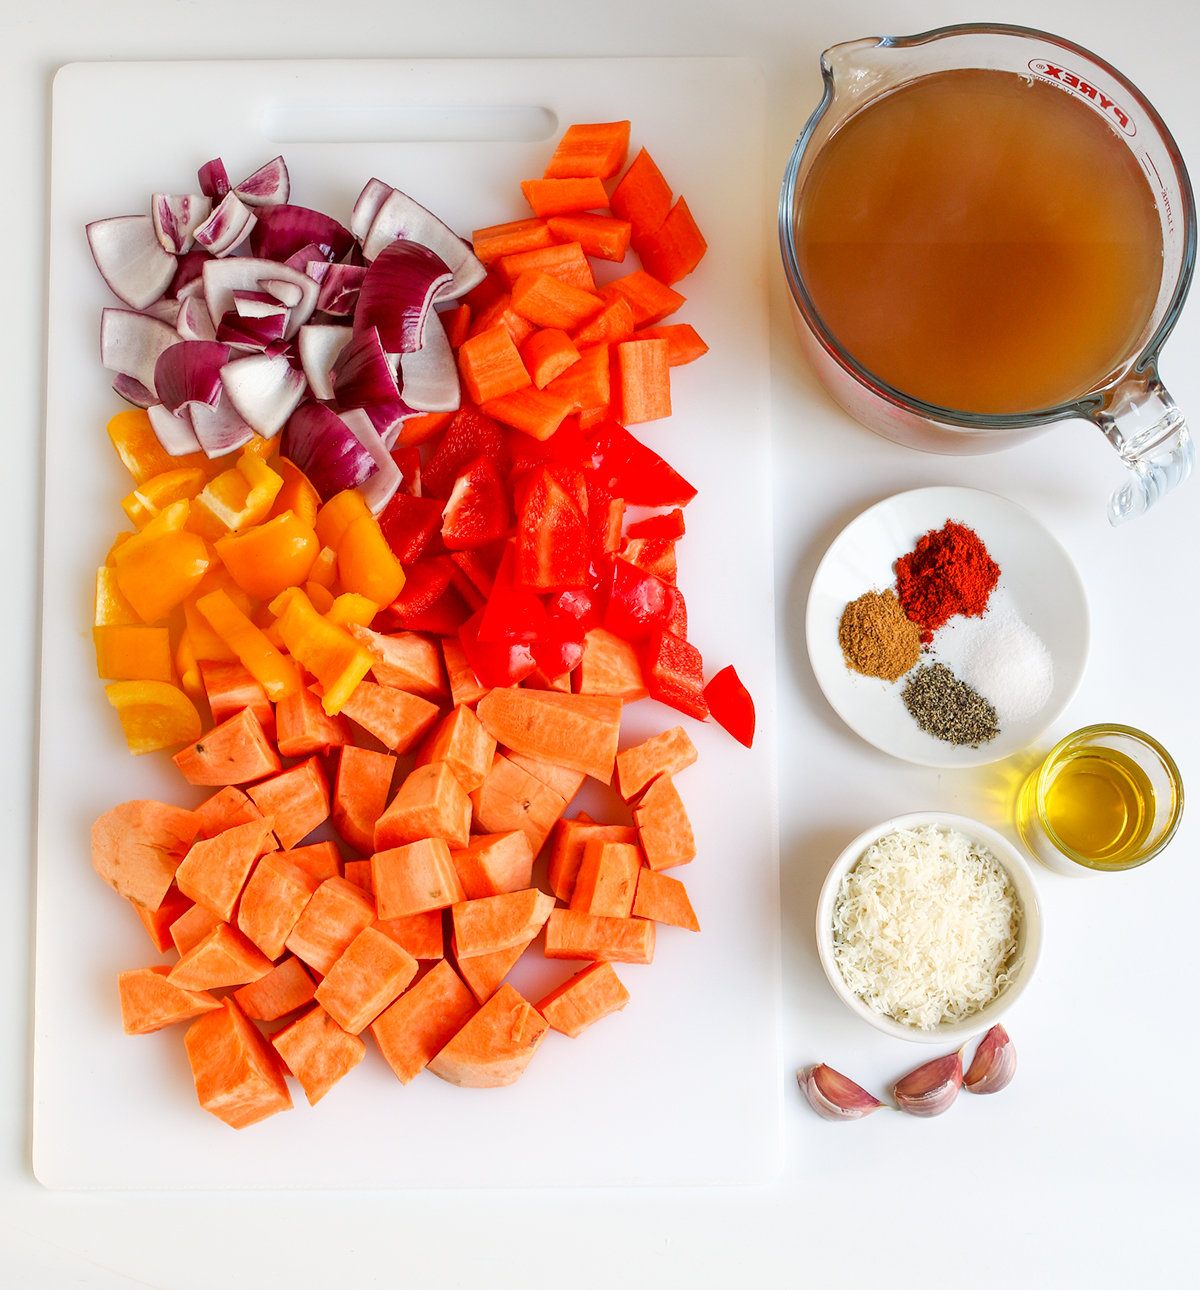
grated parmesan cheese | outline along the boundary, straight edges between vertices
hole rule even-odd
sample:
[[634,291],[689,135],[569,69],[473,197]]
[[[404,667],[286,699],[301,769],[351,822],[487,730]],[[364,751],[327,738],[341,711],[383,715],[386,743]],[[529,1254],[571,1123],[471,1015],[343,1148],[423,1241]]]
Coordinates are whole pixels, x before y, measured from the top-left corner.
[[918,1029],[931,1031],[942,1022],[958,1022],[978,1012],[1005,990],[1013,973],[1020,914],[1019,902],[1007,872],[991,852],[955,831],[943,832],[933,825],[890,833],[872,844],[840,884],[833,917],[835,959],[845,983],[871,1010]]

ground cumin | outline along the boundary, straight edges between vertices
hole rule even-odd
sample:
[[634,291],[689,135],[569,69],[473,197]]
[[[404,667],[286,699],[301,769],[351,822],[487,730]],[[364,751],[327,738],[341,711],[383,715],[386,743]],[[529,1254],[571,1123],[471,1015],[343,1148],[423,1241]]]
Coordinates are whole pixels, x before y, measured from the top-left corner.
[[896,596],[890,589],[884,592],[868,591],[846,606],[839,627],[839,641],[848,667],[863,674],[893,682],[906,673],[917,663],[920,653],[921,628],[907,617]]

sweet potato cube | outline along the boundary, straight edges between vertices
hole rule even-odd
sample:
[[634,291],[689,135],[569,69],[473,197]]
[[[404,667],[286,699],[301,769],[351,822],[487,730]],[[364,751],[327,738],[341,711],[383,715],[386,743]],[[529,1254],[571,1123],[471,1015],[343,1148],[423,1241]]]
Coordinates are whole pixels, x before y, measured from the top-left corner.
[[238,908],[237,923],[240,930],[272,961],[283,955],[286,941],[308,902],[320,884],[319,880],[289,860],[290,852],[278,852],[264,856],[255,869],[246,885]]
[[286,948],[324,976],[356,936],[375,919],[375,905],[371,898],[343,877],[333,877],[326,880],[317,888],[285,942]]
[[480,1005],[485,1004],[494,993],[531,943],[531,941],[489,953],[472,956],[456,955],[456,963],[460,974]]
[[553,1029],[574,1038],[596,1021],[624,1007],[630,996],[628,991],[620,981],[610,963],[604,961],[594,963],[566,981],[534,1005]]
[[390,920],[448,907],[466,897],[453,863],[448,845],[442,837],[430,837],[402,846],[376,852],[372,857],[372,875],[379,918]]
[[622,797],[628,802],[634,798],[660,774],[674,775],[694,763],[697,758],[696,748],[682,726],[676,726],[618,754],[616,760],[617,786]]
[[246,708],[214,727],[194,743],[174,754],[171,758],[189,783],[206,786],[236,785],[259,780],[282,769],[282,761],[252,709]]
[[349,1033],[357,1035],[405,989],[418,971],[417,960],[392,938],[374,927],[366,927],[351,943],[316,989],[316,999],[342,1028]]
[[225,786],[194,810],[201,819],[200,837],[209,839],[230,828],[261,819],[263,814],[250,798],[237,787]]
[[198,665],[203,685],[214,723],[218,724],[247,707],[252,708],[268,738],[274,738],[276,722],[274,708],[262,685],[240,661],[200,659]]
[[120,895],[150,910],[157,910],[170,888],[178,867],[200,829],[201,822],[194,812],[151,800],[135,800],[120,804],[104,814],[93,824],[91,832],[92,860],[97,873]]
[[364,646],[372,657],[372,673],[378,683],[403,690],[434,702],[441,702],[448,698],[449,692],[437,645],[427,637],[415,632],[403,632],[386,635],[375,632],[368,627],[352,624],[348,629],[358,642]]
[[180,891],[197,903],[203,905],[224,921],[230,921],[246,880],[259,857],[273,849],[272,835],[273,817],[267,816],[226,830],[212,838],[196,842],[178,867],[176,878]]
[[441,910],[430,910],[422,913],[384,920],[380,919],[372,926],[392,939],[416,959],[430,961],[440,960],[444,957],[443,928]]
[[474,836],[465,849],[451,851],[451,856],[468,901],[522,890],[531,886],[534,852],[527,833],[521,828],[512,831]]
[[341,750],[332,806],[332,822],[339,835],[359,852],[368,855],[374,850],[374,831],[376,823],[386,808],[396,764],[396,756],[346,744]]
[[477,713],[486,730],[508,748],[590,775],[606,784],[610,783],[618,742],[622,704],[619,699],[605,696],[586,696],[516,688],[492,689],[479,702]]
[[319,758],[315,755],[285,771],[248,789],[248,795],[265,814],[273,817],[275,833],[283,849],[289,849],[319,826],[330,815],[330,797],[328,781]]
[[491,953],[529,942],[539,933],[554,907],[554,898],[533,887],[522,891],[455,903],[451,910],[454,930],[455,956],[462,958]]
[[171,969],[168,976],[170,983],[186,990],[203,990],[242,985],[259,979],[271,970],[273,964],[247,938],[228,924],[220,923],[202,940],[190,949]]
[[475,705],[488,692],[488,688],[481,685],[476,678],[468,661],[460,640],[456,637],[443,637],[442,642],[442,649],[451,690],[452,700],[455,705]]
[[362,680],[343,704],[342,712],[391,750],[406,754],[437,722],[441,713],[437,705],[418,696],[396,688]]
[[666,875],[644,867],[640,871],[632,912],[635,916],[700,932],[700,927],[683,883]]
[[324,882],[328,878],[342,876],[342,865],[341,856],[335,843],[330,840],[290,849],[283,853],[284,858],[310,874],[320,882]]
[[306,684],[301,684],[297,691],[279,700],[276,706],[277,751],[284,757],[306,757],[318,753],[328,753],[331,748],[343,746],[349,742],[349,728],[340,714],[331,716],[326,713],[320,700]]
[[492,768],[483,784],[470,795],[473,826],[485,833],[500,833],[520,829],[525,832],[535,855],[539,852],[554,825],[566,808],[566,801],[552,789],[505,757],[498,754],[494,757]]
[[172,923],[169,930],[174,945],[181,957],[202,941],[224,920],[201,904],[194,904]]
[[640,842],[650,869],[660,870],[688,863],[696,856],[696,850],[693,833],[684,805],[674,785],[672,775],[665,773],[657,777],[641,799],[634,812]]
[[499,1087],[513,1083],[524,1070],[550,1028],[544,1019],[512,986],[504,984],[429,1063],[429,1069],[441,1078],[460,1087]]
[[370,859],[360,859],[362,860],[346,861],[343,867],[343,876],[370,896],[374,897],[374,890]]
[[129,903],[145,927],[155,947],[161,953],[173,946],[170,930],[172,924],[193,906],[193,902],[179,891],[173,883],[156,910],[150,910],[131,901]]
[[576,690],[578,694],[614,696],[624,701],[634,701],[648,695],[638,653],[634,646],[620,637],[601,628],[595,628],[587,633],[584,640],[584,653],[579,666]]
[[[569,804],[580,789],[587,776],[582,772],[559,766],[543,759],[509,749],[504,749],[503,754],[507,759],[550,788]],[[569,685],[569,674],[563,677],[568,680]],[[570,693],[568,688],[562,692]]]
[[403,1084],[409,1083],[467,1022],[476,1013],[478,1005],[449,962],[443,959],[430,972],[404,993],[372,1023],[370,1028],[383,1056]]
[[247,1016],[258,1020],[273,1021],[293,1011],[307,1003],[314,997],[316,985],[303,963],[293,955],[288,955],[263,977],[234,991],[233,997]]
[[376,852],[429,838],[440,838],[461,848],[467,844],[471,823],[471,802],[448,764],[440,762],[417,768],[405,779],[393,800],[375,826],[374,845]]
[[419,750],[416,763],[418,767],[441,761],[445,762],[468,794],[482,784],[490,768],[496,748],[496,740],[485,730],[472,709],[461,703],[433,729]]
[[167,980],[170,968],[164,964],[122,972],[118,979],[122,1018],[124,1032],[129,1035],[150,1033],[180,1021],[186,1020],[221,1007],[221,1003],[206,991],[184,990]]
[[314,1105],[365,1056],[365,1045],[361,1039],[344,1031],[323,1008],[318,1005],[298,1019],[274,1034],[271,1042],[287,1067],[300,1083],[310,1105]]
[[245,1128],[293,1105],[280,1061],[266,1040],[232,999],[226,998],[220,1008],[196,1020],[185,1034],[185,1042],[200,1106],[234,1128]]
[[552,891],[560,899],[569,903],[572,897],[585,846],[590,841],[597,840],[605,842],[632,844],[637,842],[636,827],[616,825],[597,825],[581,814],[575,820],[561,820],[557,825],[549,862],[548,879]]
[[586,843],[569,906],[572,911],[618,918],[630,918],[641,867],[641,854],[637,845],[593,840]]
[[568,909],[556,909],[550,915],[546,928],[545,957],[552,959],[588,959],[649,964],[653,959],[655,940],[655,922],[639,918],[617,918],[583,913]]

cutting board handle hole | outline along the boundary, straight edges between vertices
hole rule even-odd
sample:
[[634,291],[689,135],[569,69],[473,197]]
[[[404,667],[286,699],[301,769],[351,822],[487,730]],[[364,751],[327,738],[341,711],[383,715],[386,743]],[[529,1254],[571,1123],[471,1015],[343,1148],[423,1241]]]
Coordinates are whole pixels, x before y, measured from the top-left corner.
[[354,143],[541,142],[551,138],[558,128],[557,114],[543,106],[485,106],[335,104],[298,104],[276,103],[265,109],[261,127],[267,138],[277,143]]

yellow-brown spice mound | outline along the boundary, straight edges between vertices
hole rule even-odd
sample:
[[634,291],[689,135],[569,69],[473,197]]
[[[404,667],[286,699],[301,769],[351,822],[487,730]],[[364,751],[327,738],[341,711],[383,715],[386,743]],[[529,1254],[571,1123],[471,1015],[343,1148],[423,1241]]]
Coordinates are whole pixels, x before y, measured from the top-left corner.
[[888,590],[883,592],[868,591],[845,607],[839,629],[839,641],[848,667],[863,674],[893,682],[910,670],[919,660],[921,628],[907,617],[894,592]]

